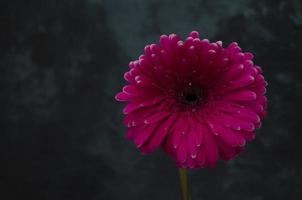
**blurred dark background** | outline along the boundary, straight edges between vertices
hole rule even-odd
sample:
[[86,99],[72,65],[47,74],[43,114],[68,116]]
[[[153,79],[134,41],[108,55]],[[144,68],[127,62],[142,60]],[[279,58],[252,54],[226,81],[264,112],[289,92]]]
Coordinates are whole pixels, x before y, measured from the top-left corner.
[[112,200],[129,199],[133,200],[180,199],[178,173],[172,161],[160,151],[150,156],[141,156],[132,143],[124,138],[125,128],[122,124],[122,105],[116,102],[113,97],[121,88],[124,83],[122,75],[128,68],[128,62],[139,57],[146,43],[157,42],[161,34],[177,33],[184,37],[192,30],[198,30],[202,36],[214,40],[222,40],[224,45],[237,40],[242,48],[255,54],[255,63],[263,67],[264,73],[269,83],[268,93],[269,101],[268,117],[259,131],[256,140],[248,144],[245,154],[227,164],[220,163],[217,168],[189,171],[193,200],[284,200],[302,200],[302,167],[301,132],[302,68],[302,0],[266,0],[262,1],[244,0],[183,0],[171,1],[152,0],[148,1],[134,0],[1,0],[0,5],[0,121],[0,200],[26,199],[37,200]]

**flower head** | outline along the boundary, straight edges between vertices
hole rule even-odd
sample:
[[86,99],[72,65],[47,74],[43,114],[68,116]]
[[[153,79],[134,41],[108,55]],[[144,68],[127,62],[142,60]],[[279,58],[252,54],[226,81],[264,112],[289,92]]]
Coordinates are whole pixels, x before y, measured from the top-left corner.
[[150,153],[161,146],[167,154],[171,155],[179,167],[192,168],[215,166],[218,159],[230,160],[243,151],[246,142],[255,138],[255,129],[260,127],[262,118],[266,115],[266,108],[267,100],[265,96],[267,83],[263,77],[261,68],[253,63],[253,54],[241,51],[240,47],[235,42],[224,48],[221,41],[211,43],[206,39],[200,39],[198,32],[194,31],[183,41],[175,34],[161,36],[159,44],[147,45],[144,50],[144,54],[140,56],[138,60],[130,62],[130,70],[124,76],[128,83],[121,92],[116,95],[116,100],[128,102],[123,111],[125,115],[124,123],[128,126],[127,138],[134,141],[135,145],[144,153]]

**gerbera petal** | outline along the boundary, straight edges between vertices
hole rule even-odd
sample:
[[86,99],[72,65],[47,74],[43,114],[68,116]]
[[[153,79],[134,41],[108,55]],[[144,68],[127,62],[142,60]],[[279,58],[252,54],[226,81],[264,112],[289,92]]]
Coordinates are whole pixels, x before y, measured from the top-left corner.
[[217,141],[217,145],[219,150],[219,153],[223,160],[227,161],[233,158],[236,154],[236,152],[233,147],[229,145],[221,139],[218,138],[216,141]]
[[118,101],[128,101],[132,100],[133,97],[134,96],[123,92],[121,92],[119,93],[115,96],[115,99]]
[[251,84],[255,81],[255,78],[254,77],[249,75],[244,75],[246,76],[240,76],[239,78],[232,81],[230,83],[226,89],[224,90],[225,92],[228,91],[228,92],[231,91],[241,88],[245,87]]
[[168,36],[166,35],[161,35],[160,37],[160,41],[159,41],[162,48],[166,49],[170,49],[170,41]]
[[140,106],[143,107],[153,106],[153,105],[158,103],[162,101],[163,101],[163,97],[161,96],[157,96],[157,97],[150,99],[148,99],[139,103]]
[[254,123],[259,123],[260,121],[260,117],[253,111],[249,109],[244,108],[240,108],[236,113],[233,113],[233,117],[234,116],[238,118],[248,121],[250,121]]
[[155,112],[155,110],[151,108],[145,108],[143,109],[137,110],[126,115],[125,116],[124,120],[124,124],[129,127],[136,126],[140,125],[138,124],[143,124],[143,120]]
[[206,167],[207,163],[206,155],[206,151],[204,147],[200,148],[198,148],[198,154],[196,159],[199,167]]
[[131,94],[135,96],[137,96],[137,95],[142,93],[143,92],[136,87],[137,86],[132,85],[128,85],[123,87],[123,92],[127,94]]
[[143,145],[156,129],[158,125],[159,124],[152,124],[145,126],[144,129],[140,130],[140,132],[136,135],[135,140],[134,140],[137,147],[139,148]]
[[241,101],[249,101],[256,100],[257,96],[255,92],[244,90],[243,91],[233,92],[235,93],[230,93],[224,96],[225,101],[226,100]]
[[142,126],[139,127],[132,127],[128,128],[126,135],[126,138],[130,140],[134,139],[138,133],[139,133],[141,129],[146,128]]
[[148,107],[153,106],[161,102],[162,100],[163,102],[163,98],[161,97],[154,97],[156,98],[149,99],[142,101],[134,101],[132,102],[127,104],[123,110],[123,111],[124,114],[128,114],[139,109],[142,109]]
[[[181,163],[184,163],[186,161],[187,157],[187,153],[188,149],[187,148],[187,143],[185,139],[182,139],[180,142],[179,148],[177,150],[177,161]],[[181,136],[184,137],[186,136]]]
[[187,168],[193,169],[194,168],[197,166],[196,163],[196,159],[194,158],[195,159],[191,158],[193,157],[187,156],[187,158],[185,162],[182,166],[182,167]]
[[135,79],[134,78],[130,73],[131,72],[128,72],[124,73],[124,79],[130,83],[131,84],[135,83]]
[[260,117],[253,111],[249,109],[243,107],[237,106],[234,104],[222,104],[222,105],[219,109],[232,115],[237,118],[238,118],[252,122],[256,123],[260,122]]
[[238,131],[241,132],[239,133],[243,135],[246,141],[250,141],[254,139],[255,139],[255,132],[253,132],[241,130],[242,131]]
[[222,128],[219,130],[223,130],[219,133],[219,135],[222,139],[224,141],[229,145],[233,147],[238,146],[240,142],[239,141],[240,138],[236,135],[230,130],[226,128]]
[[243,146],[245,143],[244,137],[241,135],[237,134],[232,130],[230,128],[224,127],[221,123],[208,119],[208,122],[209,126],[214,134],[214,135],[218,135],[224,141],[229,145],[233,147],[238,146]]
[[159,124],[158,125],[158,129],[157,127],[156,131],[144,146],[143,145],[141,149],[143,153],[150,153],[160,146],[162,144],[170,130],[177,116],[176,114],[171,114],[168,118]]
[[196,145],[198,137],[197,135],[199,134],[198,130],[199,131],[196,127],[198,127],[194,124],[197,122],[191,122],[188,133],[186,136],[188,148],[190,153],[191,158],[195,159],[197,156],[197,143]]
[[227,82],[227,83],[231,80],[232,80],[238,76],[243,70],[244,69],[244,65],[240,64],[236,64],[232,66],[231,66],[227,72],[223,75],[222,80],[223,82]]
[[194,123],[196,131],[195,134],[195,142],[197,147],[199,147],[203,144],[203,140],[204,132],[203,130],[206,128],[202,126],[205,126],[199,123]]
[[222,114],[220,118],[220,121],[222,121],[225,127],[230,127],[235,130],[239,130],[243,129],[247,131],[253,131],[255,130],[255,126],[252,122],[248,122],[234,117],[231,115],[226,114]]
[[138,104],[136,103],[129,103],[124,107],[123,112],[124,114],[128,114],[142,107]]
[[157,122],[165,118],[171,114],[168,112],[157,112],[153,114],[146,118],[144,121],[145,124],[149,124]]
[[217,146],[214,138],[215,136],[211,134],[207,134],[205,140],[205,148],[208,162],[210,166],[215,166],[217,161],[219,157],[219,153],[218,148]]
[[187,132],[189,125],[190,121],[189,121],[188,117],[184,116],[180,116],[175,123],[173,132],[172,139],[173,147],[176,148],[179,146],[181,136],[185,134]]

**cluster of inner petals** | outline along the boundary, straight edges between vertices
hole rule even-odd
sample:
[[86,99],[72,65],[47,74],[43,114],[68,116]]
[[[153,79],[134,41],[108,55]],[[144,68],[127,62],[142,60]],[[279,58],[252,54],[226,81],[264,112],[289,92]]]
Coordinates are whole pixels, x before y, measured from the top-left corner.
[[194,31],[183,41],[175,34],[161,36],[158,44],[147,45],[144,50],[144,54],[140,56],[138,60],[130,62],[130,70],[123,75],[128,84],[115,96],[118,101],[128,102],[123,111],[125,115],[124,121],[128,129],[127,138],[133,140],[136,146],[144,153],[150,153],[159,147],[163,148],[165,152],[173,157],[179,167],[196,168],[211,166],[215,166],[217,161],[221,159],[226,161],[231,159],[242,152],[247,141],[254,139],[255,135],[255,129],[260,127],[262,118],[266,115],[266,99],[265,95],[267,83],[263,77],[261,68],[253,63],[253,54],[246,52],[242,52],[241,48],[235,42],[224,48],[221,41],[211,43],[208,39],[200,39],[198,32]]

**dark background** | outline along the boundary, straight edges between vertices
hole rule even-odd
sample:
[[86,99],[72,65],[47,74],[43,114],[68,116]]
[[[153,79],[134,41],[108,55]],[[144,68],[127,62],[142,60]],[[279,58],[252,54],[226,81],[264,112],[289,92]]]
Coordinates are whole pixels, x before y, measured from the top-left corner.
[[125,128],[122,124],[122,104],[115,102],[114,96],[121,88],[124,83],[122,75],[128,68],[128,62],[139,57],[146,43],[157,42],[161,34],[177,33],[184,37],[192,30],[198,30],[202,36],[214,40],[222,40],[225,45],[237,40],[242,48],[255,54],[255,63],[263,67],[265,76],[268,81],[269,114],[255,140],[247,145],[245,154],[226,164],[221,163],[214,169],[205,169],[189,171],[193,200],[285,200],[302,200],[302,156],[301,143],[302,135],[300,126],[302,91],[301,73],[302,69],[302,0],[279,1],[225,0],[189,0],[167,1],[153,0],[149,1],[135,0],[0,0],[0,114],[1,118],[0,139],[0,200],[22,199],[41,200],[99,200],[142,199],[146,200],[165,199],[178,200],[180,196],[177,170],[170,158],[159,151],[150,156],[141,156],[132,143],[124,138]]

